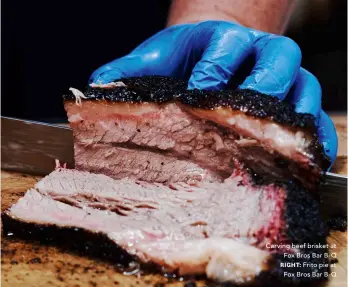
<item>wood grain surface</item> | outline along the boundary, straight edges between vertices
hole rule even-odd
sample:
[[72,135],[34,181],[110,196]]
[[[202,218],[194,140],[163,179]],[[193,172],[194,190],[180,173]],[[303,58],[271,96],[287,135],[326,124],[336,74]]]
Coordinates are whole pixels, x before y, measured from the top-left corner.
[[[31,242],[16,239],[9,235],[1,234],[1,284],[5,287],[41,287],[56,286],[79,287],[87,286],[96,287],[123,286],[128,287],[157,286],[183,286],[188,283],[166,278],[160,275],[130,276],[124,275],[114,266],[106,262],[78,255],[66,250],[63,250],[53,246],[46,246]],[[1,211],[5,210],[18,200],[22,195],[38,181],[40,177],[16,173],[2,172],[1,177],[1,200]],[[336,277],[331,277],[329,281],[322,285],[326,287],[336,287],[347,286],[347,232],[331,232],[327,242],[331,245],[335,243],[336,247],[330,250],[332,256],[337,256],[338,262],[332,269]],[[339,138],[339,148],[337,160],[331,171],[347,175],[347,126],[346,115],[331,115],[335,123]],[[196,281],[197,286],[208,286],[209,282]]]

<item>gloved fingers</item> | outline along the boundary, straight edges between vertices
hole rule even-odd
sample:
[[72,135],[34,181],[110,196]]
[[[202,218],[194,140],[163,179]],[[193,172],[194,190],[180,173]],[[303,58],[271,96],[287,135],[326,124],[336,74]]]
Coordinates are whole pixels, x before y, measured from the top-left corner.
[[126,77],[142,76],[143,64],[141,57],[127,55],[127,56],[117,59],[102,66],[93,72],[89,79],[89,83],[103,84],[108,83],[121,78]]
[[318,127],[318,133],[320,142],[323,144],[325,152],[330,158],[331,160],[331,167],[334,162],[336,158],[338,146],[338,140],[335,127],[333,122],[329,116],[322,110],[320,112]]
[[254,90],[277,97],[280,99],[284,99],[295,80],[301,64],[301,50],[295,42],[289,38],[272,35],[265,35],[267,36],[262,36],[254,43],[254,51],[256,58],[256,62],[251,73],[240,86],[241,89],[249,89]]
[[98,82],[105,83],[113,81],[122,77],[129,77],[151,75],[173,76],[182,77],[185,71],[180,66],[181,62],[185,59],[185,55],[189,39],[187,31],[193,28],[193,24],[184,24],[182,25],[173,26],[159,32],[148,39],[138,46],[129,54],[104,65],[94,71],[89,80],[89,82]]
[[205,30],[204,27],[196,27],[201,28],[205,31],[205,38],[199,35],[200,39],[197,39],[197,44],[195,49],[202,52],[201,58],[195,65],[192,71],[188,86],[189,89],[201,89],[220,90],[224,88],[239,66],[246,57],[251,53],[252,43],[252,37],[245,27],[240,26],[230,23],[224,22],[212,28],[212,22],[206,22],[199,25],[210,25],[210,31]]
[[319,118],[319,116],[321,109],[321,100],[322,96],[321,87],[316,77],[305,69],[301,68],[297,76],[296,80],[287,97],[286,100],[295,105],[295,111],[299,113],[308,113],[312,114],[315,118]]

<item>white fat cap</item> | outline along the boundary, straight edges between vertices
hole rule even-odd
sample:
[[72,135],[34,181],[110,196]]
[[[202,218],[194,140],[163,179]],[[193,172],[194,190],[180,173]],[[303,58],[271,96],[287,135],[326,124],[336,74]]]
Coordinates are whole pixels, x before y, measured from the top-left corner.
[[105,84],[98,84],[92,83],[91,82],[90,87],[97,88],[109,88],[122,87],[126,87],[126,85],[121,81],[117,81],[119,82],[112,82]]

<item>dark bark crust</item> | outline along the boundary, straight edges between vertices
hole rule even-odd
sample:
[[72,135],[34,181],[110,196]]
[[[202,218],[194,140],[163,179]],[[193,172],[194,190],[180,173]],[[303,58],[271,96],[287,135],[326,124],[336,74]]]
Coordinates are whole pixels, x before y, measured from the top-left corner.
[[[285,204],[285,212],[284,216],[287,227],[286,233],[291,243],[300,245],[306,243],[312,245],[316,244],[327,245],[327,241],[326,239],[329,233],[327,226],[320,216],[320,212],[318,200],[315,199],[313,194],[309,193],[294,183],[290,183],[286,186],[287,194]],[[276,255],[276,266],[271,273],[278,278],[282,276],[287,283],[309,283],[316,279],[312,277],[306,278],[299,278],[295,276],[294,278],[284,278],[284,272],[294,273],[299,272],[312,274],[314,272],[321,275],[321,279],[327,280],[324,275],[325,272],[330,272],[330,267],[326,266],[319,268],[319,263],[320,264],[329,264],[329,258],[324,258],[328,253],[328,248],[302,248],[300,252],[310,257],[308,258],[284,258],[284,256],[279,254]],[[302,266],[301,268],[281,267],[281,264],[286,262],[299,262]],[[309,262],[317,265],[318,267],[304,267],[303,262]],[[313,258],[313,253],[321,257]]]
[[343,232],[347,231],[347,217],[337,216],[333,216],[335,217],[329,218],[326,222],[329,229],[330,227],[330,230],[335,230]]
[[[124,102],[143,103],[148,102],[163,103],[176,100],[188,105],[204,109],[213,109],[219,107],[230,107],[234,110],[244,110],[247,115],[253,116],[259,118],[268,118],[276,122],[294,127],[307,129],[313,132],[315,131],[314,117],[310,114],[302,114],[296,113],[293,107],[289,104],[274,97],[263,94],[250,90],[232,90],[228,89],[220,91],[196,90],[187,90],[187,82],[182,80],[168,77],[156,76],[146,76],[144,77],[125,78],[119,79],[127,86],[107,89],[101,88],[94,88],[87,86],[84,93],[88,100],[105,100],[115,102]],[[63,96],[64,100],[74,100],[74,95],[71,93]]]

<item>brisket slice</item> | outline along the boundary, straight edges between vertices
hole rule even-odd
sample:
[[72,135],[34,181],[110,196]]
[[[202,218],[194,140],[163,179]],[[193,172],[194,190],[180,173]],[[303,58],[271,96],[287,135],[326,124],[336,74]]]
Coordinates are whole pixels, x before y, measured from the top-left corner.
[[286,181],[290,179],[301,181],[306,187],[314,189],[322,172],[330,163],[318,141],[313,115],[307,114],[297,114],[292,106],[273,97],[250,91],[236,91],[228,90],[216,92],[210,91],[186,90],[187,82],[165,77],[153,77],[127,78],[118,83],[101,86],[94,85],[87,87],[83,94],[73,89],[73,93],[64,96],[64,104],[74,136],[76,169],[106,174],[116,179],[125,177],[154,182],[167,183],[181,181],[192,183],[202,181],[214,182],[222,181],[231,175],[237,163],[242,163],[245,168],[265,179]]
[[[326,244],[327,231],[319,216],[318,205],[310,193],[306,192],[292,184],[287,186],[277,183],[260,186],[252,185],[248,174],[237,171],[223,183],[202,183],[199,187],[181,183],[175,183],[167,185],[137,181],[129,179],[115,180],[104,175],[59,168],[40,181],[6,212],[3,218],[4,231],[31,238],[36,234],[41,242],[46,237],[67,242],[74,241],[81,234],[86,246],[85,253],[90,249],[115,261],[126,261],[131,257],[143,264],[154,264],[163,272],[172,272],[180,275],[193,274],[201,274],[218,281],[230,281],[236,283],[249,283],[255,280],[270,279],[282,282],[311,281],[320,277],[297,277],[295,272],[316,273],[328,272],[328,262],[324,255],[328,248],[303,248],[297,244]],[[294,273],[295,277],[288,278],[283,272]],[[91,244],[90,240],[100,240],[102,244]],[[321,258],[311,256],[312,253],[320,254]],[[300,267],[294,267],[293,263],[301,263]],[[295,255],[291,259],[285,253]]]

